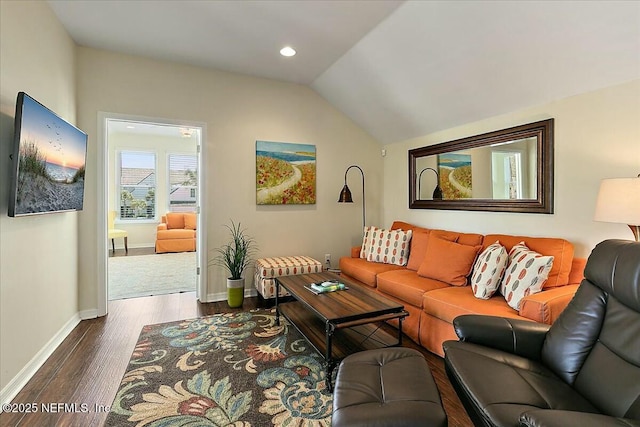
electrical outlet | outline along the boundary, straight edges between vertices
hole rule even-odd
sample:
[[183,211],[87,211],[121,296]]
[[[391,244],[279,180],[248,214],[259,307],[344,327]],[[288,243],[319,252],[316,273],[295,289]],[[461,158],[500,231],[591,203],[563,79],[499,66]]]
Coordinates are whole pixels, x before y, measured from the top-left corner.
[[331,265],[331,254],[326,254],[324,255],[325,259],[325,265],[328,267],[332,266]]

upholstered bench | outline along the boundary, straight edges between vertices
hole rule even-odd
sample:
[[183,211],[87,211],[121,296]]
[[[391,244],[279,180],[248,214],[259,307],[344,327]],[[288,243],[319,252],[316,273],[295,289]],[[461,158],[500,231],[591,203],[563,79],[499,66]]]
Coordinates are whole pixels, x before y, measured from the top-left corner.
[[[275,298],[275,282],[274,278],[278,277],[322,272],[322,265],[319,261],[307,256],[285,256],[281,257],[261,258],[256,261],[255,270],[255,286],[258,293],[265,299]],[[279,296],[285,296],[290,295],[281,287]]]
[[392,347],[376,350],[371,350],[352,354],[345,358],[339,366],[334,389],[333,404],[332,427],[354,427],[358,426],[397,427],[419,426],[424,427],[447,427],[447,417],[442,405],[439,393],[427,364],[422,354],[416,350],[400,347]]

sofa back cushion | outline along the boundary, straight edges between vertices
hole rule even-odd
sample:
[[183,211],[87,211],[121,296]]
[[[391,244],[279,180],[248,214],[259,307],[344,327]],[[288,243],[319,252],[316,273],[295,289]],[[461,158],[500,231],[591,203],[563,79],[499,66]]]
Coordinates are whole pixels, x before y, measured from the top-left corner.
[[527,247],[532,250],[546,256],[554,256],[554,261],[543,289],[569,284],[569,275],[571,271],[574,249],[572,244],[566,240],[558,238],[531,237],[496,234],[490,234],[485,236],[482,244],[484,249],[498,240],[509,251],[520,242],[524,242]]
[[418,231],[419,230],[429,230],[429,229],[422,227],[414,225],[401,221],[394,221],[389,229],[394,230],[403,230],[405,231],[410,230],[414,232]]
[[417,226],[401,221],[396,221],[392,224],[391,229],[413,230],[413,231],[407,268],[412,270],[417,271],[424,260],[429,240],[432,234],[442,239],[463,244],[463,245],[474,246],[481,245],[483,240],[483,235],[474,233],[462,233],[453,231],[441,230],[433,230],[426,228]]
[[175,213],[171,212],[166,214],[167,226],[168,229],[184,229],[185,227],[184,214],[182,213]]
[[477,255],[482,246],[468,246],[449,241],[438,237],[432,233],[427,248],[425,257],[418,271],[418,275],[425,277],[442,281],[455,286],[463,286],[467,284],[467,278],[470,274]]
[[432,235],[433,235],[446,240],[453,241],[460,244],[468,246],[475,246],[482,245],[484,239],[483,235],[475,233],[463,233],[454,231],[442,230],[432,230]]
[[549,330],[542,349],[542,361],[552,370],[604,413],[610,416],[640,419],[640,261],[640,243],[620,240],[608,240],[597,245],[590,255],[585,271],[585,278],[571,302]]

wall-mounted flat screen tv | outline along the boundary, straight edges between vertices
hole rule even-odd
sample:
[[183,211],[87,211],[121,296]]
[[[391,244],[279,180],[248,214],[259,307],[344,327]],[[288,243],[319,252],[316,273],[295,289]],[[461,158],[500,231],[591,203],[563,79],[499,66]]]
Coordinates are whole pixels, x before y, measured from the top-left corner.
[[10,189],[9,212],[10,217],[65,211],[79,211],[83,208],[87,137],[85,133],[66,121],[25,93],[21,92],[17,95],[13,158],[13,182]]

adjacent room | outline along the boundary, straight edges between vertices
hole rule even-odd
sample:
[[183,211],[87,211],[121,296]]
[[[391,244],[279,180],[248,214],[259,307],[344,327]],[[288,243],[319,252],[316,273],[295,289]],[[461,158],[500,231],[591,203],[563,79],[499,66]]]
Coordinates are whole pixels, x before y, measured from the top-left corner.
[[263,0],[138,1],[0,0],[0,281],[0,425],[162,426],[197,425],[244,426],[640,426],[640,1]]
[[196,248],[198,193],[198,147],[200,143],[201,130],[175,126],[126,120],[107,119],[107,177],[108,234],[110,249],[107,265],[109,300],[195,291],[196,287],[197,256]]

